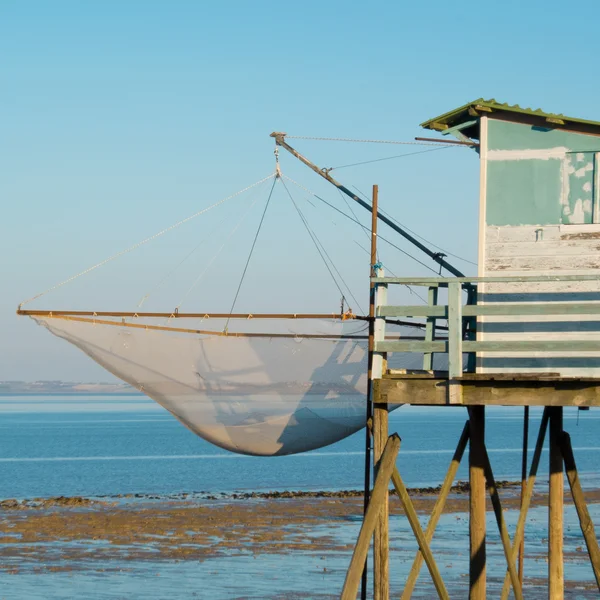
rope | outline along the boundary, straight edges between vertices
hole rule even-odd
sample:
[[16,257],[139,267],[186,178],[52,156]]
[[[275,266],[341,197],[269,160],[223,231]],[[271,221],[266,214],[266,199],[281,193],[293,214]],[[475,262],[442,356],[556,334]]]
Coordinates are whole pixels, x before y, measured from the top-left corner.
[[361,162],[334,167],[330,167],[329,171],[335,170],[373,163],[390,160],[403,157],[432,152],[449,148],[455,148],[458,146],[452,145],[441,146],[437,145],[438,147],[426,150],[424,150],[387,157],[365,161]]
[[[264,209],[250,251],[243,271],[241,277],[230,311],[230,315],[232,314],[239,295],[250,261],[259,235],[265,218],[266,213],[270,203],[274,188],[280,176],[276,174]],[[224,331],[227,332],[230,316],[225,323]]]
[[443,248],[428,240],[411,229],[404,224],[399,221],[389,213],[382,210],[381,212],[386,216],[408,231],[428,244],[434,247],[448,255],[463,261],[472,265],[477,266],[477,263],[453,253]]
[[286,135],[285,138],[290,139],[299,139],[321,141],[349,142],[354,143],[372,143],[381,144],[404,145],[433,146],[439,146],[439,143],[434,143],[410,141],[397,141],[385,140],[363,139],[334,138],[326,137],[295,136],[294,136]]
[[254,187],[275,176],[275,174],[271,174],[257,182],[239,191],[192,215],[178,222],[143,240],[126,249],[121,251],[73,276],[28,299],[20,304],[21,307],[45,295],[106,264],[132,251],[195,218]]
[[[401,284],[409,291],[411,295],[414,295],[420,299],[424,304],[428,304],[427,300],[426,300],[414,290],[413,291],[412,287],[406,284]],[[385,269],[386,273],[389,273],[393,278],[398,276],[383,262],[379,261],[381,265]],[[358,241],[354,240],[355,244],[366,253],[370,256],[370,250],[361,245]]]
[[[357,224],[364,229],[370,229],[357,220],[351,217],[342,211],[319,196],[315,194],[288,176],[284,174],[283,177],[300,187],[331,208]],[[439,275],[437,271],[399,247],[379,234],[377,238],[387,243],[419,264],[423,266],[437,275]]]
[[[472,265],[477,266],[477,263],[453,253],[439,246],[427,239],[420,235],[416,232],[401,222],[388,212],[381,209],[379,211],[394,222],[425,242],[443,252],[447,255],[456,258]],[[352,184],[352,186],[355,190],[368,201],[370,201],[368,197],[358,188]]]
[[[223,226],[231,220],[228,213],[205,237],[201,239],[199,243],[188,253],[184,257],[179,263],[168,271],[142,298],[136,308],[141,308],[145,301],[161,287],[191,256],[197,252],[199,248],[218,234]],[[202,273],[183,297],[182,301],[193,288],[205,272],[216,257],[216,254]],[[257,199],[256,197],[242,217],[244,218],[256,203]],[[237,227],[237,225],[226,239],[229,239]],[[182,302],[175,308],[179,309]],[[225,244],[223,244],[219,251],[223,248]]]
[[[351,290],[345,281],[321,242],[316,234],[312,230],[301,210],[293,198],[283,179],[282,178],[282,183],[291,201],[299,215],[327,269],[330,275],[342,297],[346,296],[337,281],[323,254],[323,252],[337,273],[339,277],[352,299],[356,304],[361,312],[364,312]],[[284,175],[285,178],[292,180],[288,177]]]
[[176,311],[180,309],[183,303],[196,286],[201,280],[222,251],[228,242],[233,236],[239,228],[259,199],[257,196],[229,233],[217,251],[208,262],[205,267],[185,293],[176,307]]

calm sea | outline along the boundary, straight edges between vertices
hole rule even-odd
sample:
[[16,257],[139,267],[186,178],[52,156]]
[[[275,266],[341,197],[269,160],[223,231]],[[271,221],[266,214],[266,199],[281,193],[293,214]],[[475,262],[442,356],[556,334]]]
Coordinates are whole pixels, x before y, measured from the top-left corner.
[[[54,396],[0,397],[0,498],[26,498],[63,495],[95,496],[134,493],[162,495],[179,492],[227,492],[240,491],[357,489],[362,487],[364,432],[317,451],[289,457],[257,458],[228,453],[204,441],[189,431],[158,405],[143,396],[58,397]],[[397,431],[402,439],[399,467],[408,485],[414,487],[440,484],[466,418],[466,409],[460,408],[402,407],[390,415],[390,431]],[[522,434],[522,408],[488,408],[486,432],[490,456],[497,479],[518,479],[520,474]],[[600,411],[579,412],[575,409],[565,409],[565,429],[570,432],[583,482],[587,487],[600,486]],[[530,449],[534,444],[541,411],[532,408]],[[458,478],[467,479],[466,465],[462,465]],[[546,462],[541,462],[540,475],[547,473]]]

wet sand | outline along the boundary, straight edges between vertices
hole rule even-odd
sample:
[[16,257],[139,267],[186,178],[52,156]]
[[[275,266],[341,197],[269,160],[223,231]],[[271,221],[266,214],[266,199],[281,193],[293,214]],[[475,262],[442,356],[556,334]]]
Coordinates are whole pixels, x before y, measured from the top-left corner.
[[[73,498],[36,499],[23,501],[7,500],[0,502],[0,573],[13,575],[67,572],[90,571],[108,572],[112,569],[127,569],[128,565],[155,564],[188,561],[196,563],[213,562],[215,566],[238,557],[289,556],[300,562],[307,557],[337,557],[331,569],[336,572],[334,588],[340,590],[362,517],[362,498],[359,491],[344,492],[280,492],[269,494],[243,493],[219,496],[202,493],[163,497],[134,495],[95,499]],[[468,509],[468,487],[461,483],[451,493],[439,527],[438,558],[453,574],[454,584],[464,589],[465,562],[468,551],[466,516]],[[391,537],[391,553],[398,545],[407,573],[414,555],[414,541],[402,524],[402,530]],[[520,484],[503,481],[502,500],[506,513],[516,520],[519,503]],[[585,569],[587,557],[581,533],[573,527],[574,545],[566,547],[566,561]],[[436,488],[412,490],[411,496],[418,512],[424,516],[430,513],[436,498]],[[597,597],[591,586],[593,579],[578,575],[569,585],[577,588],[577,598]],[[544,568],[544,540],[540,533],[537,546],[531,547],[530,557]],[[398,524],[405,523],[399,501],[393,496],[390,502],[390,512]],[[548,497],[543,493],[535,493],[532,504],[532,513],[546,505]],[[586,500],[593,505],[600,505],[600,490],[588,490]],[[532,571],[531,589],[543,589],[543,577]],[[491,554],[501,556],[501,549],[490,533]],[[462,563],[458,564],[452,554],[459,552]],[[286,591],[280,588],[274,597],[280,597]]]

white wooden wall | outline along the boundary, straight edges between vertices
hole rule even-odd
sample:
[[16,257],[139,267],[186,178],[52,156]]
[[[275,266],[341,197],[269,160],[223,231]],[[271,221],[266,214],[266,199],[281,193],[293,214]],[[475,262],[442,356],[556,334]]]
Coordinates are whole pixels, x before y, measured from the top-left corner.
[[[586,225],[526,226],[486,227],[483,247],[480,251],[480,275],[487,276],[553,275],[600,274],[600,224]],[[480,318],[478,340],[509,340],[520,339],[535,340],[596,339],[600,342],[600,319],[596,316],[568,316],[510,317],[488,317]],[[477,363],[477,372],[557,372],[564,376],[600,376],[600,352],[581,352],[577,353],[479,353]],[[575,282],[488,284],[480,287],[479,303],[522,302],[600,302],[600,283],[589,282]]]

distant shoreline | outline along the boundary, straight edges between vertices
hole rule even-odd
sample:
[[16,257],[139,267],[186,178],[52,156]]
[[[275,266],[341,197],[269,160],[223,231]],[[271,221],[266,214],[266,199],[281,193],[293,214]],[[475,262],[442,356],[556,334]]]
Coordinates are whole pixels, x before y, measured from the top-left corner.
[[56,392],[8,392],[0,391],[0,398],[7,397],[35,397],[50,396],[54,397],[65,396],[84,396],[88,397],[101,396],[133,396],[142,397],[146,395],[141,392],[133,391],[125,391],[89,392],[85,391],[69,390],[70,391]]

